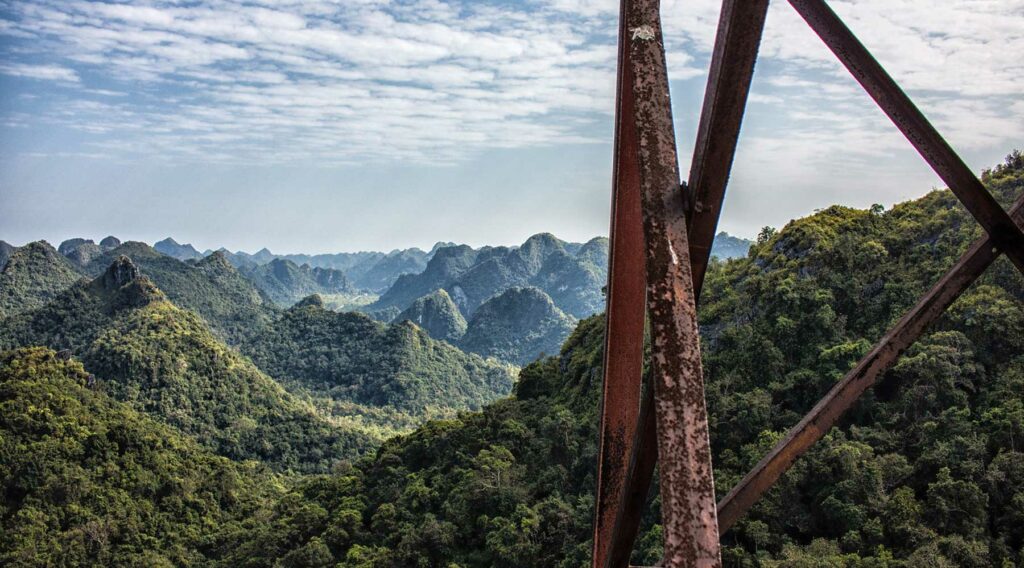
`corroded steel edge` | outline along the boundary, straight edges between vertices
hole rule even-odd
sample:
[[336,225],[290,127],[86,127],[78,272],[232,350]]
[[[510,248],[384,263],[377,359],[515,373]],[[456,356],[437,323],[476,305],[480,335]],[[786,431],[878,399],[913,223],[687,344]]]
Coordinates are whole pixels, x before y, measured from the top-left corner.
[[[722,205],[762,34],[767,8],[767,0],[724,0],[709,72],[708,85],[702,109],[688,187],[693,196],[688,201],[694,205],[688,212],[689,249],[695,301],[699,298]],[[638,430],[614,533],[607,568],[622,568],[628,564],[650,488],[658,455],[652,390],[643,393]]]
[[647,301],[651,324],[652,352],[651,362],[654,390],[661,483],[662,511],[666,566],[721,566],[713,479],[695,303],[691,278],[686,220],[679,188],[679,174],[658,0],[636,0],[627,4],[627,29],[633,69],[633,90],[638,143],[648,282]]
[[602,568],[606,563],[613,529],[637,425],[643,363],[643,341],[646,310],[646,279],[636,129],[633,119],[632,67],[626,51],[624,1],[620,13],[619,52],[613,168],[613,191],[610,240],[601,415],[592,561],[593,568]]

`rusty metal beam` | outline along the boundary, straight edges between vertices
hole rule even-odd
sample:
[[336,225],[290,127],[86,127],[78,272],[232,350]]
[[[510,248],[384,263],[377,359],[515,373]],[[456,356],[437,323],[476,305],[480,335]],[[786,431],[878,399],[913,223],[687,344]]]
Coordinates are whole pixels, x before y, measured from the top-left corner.
[[1001,249],[1024,274],[1024,235],[967,166],[896,83],[850,30],[823,0],[789,0],[791,4],[862,86],[990,235],[995,245]]
[[[994,261],[1001,254],[995,240],[990,235],[977,240],[951,269],[927,293],[823,399],[726,495],[718,505],[719,527],[724,534],[793,463],[800,456],[825,435],[845,412],[855,404],[861,394],[875,383],[880,375],[894,364],[898,358]],[[1024,226],[1024,196],[1020,196],[1011,211],[1016,223]]]
[[[702,109],[688,187],[691,193],[688,229],[691,270],[695,302],[699,298],[720,214],[762,34],[768,4],[768,0],[724,0],[710,67],[708,84]],[[633,445],[633,450],[608,561],[601,567],[620,568],[627,565],[635,542],[658,456],[653,393],[649,388],[644,394],[640,412],[637,440]]]
[[703,103],[688,183],[693,206],[689,226],[690,248],[694,288],[699,298],[720,216],[761,39],[769,0],[724,0],[722,5],[715,45],[712,55],[707,89]]
[[638,138],[641,191],[648,280],[647,301],[651,326],[651,363],[660,465],[663,528],[666,566],[721,566],[714,488],[694,294],[691,276],[687,227],[680,187],[678,165],[658,0],[630,0],[625,4],[630,57],[632,61],[635,120]]
[[613,194],[610,239],[602,400],[592,562],[593,568],[603,568],[606,563],[618,505],[622,498],[622,488],[636,430],[642,379],[644,330],[646,311],[646,280],[637,139],[632,89],[633,75],[628,50],[625,10],[626,6],[623,0],[620,10],[619,48],[613,169]]

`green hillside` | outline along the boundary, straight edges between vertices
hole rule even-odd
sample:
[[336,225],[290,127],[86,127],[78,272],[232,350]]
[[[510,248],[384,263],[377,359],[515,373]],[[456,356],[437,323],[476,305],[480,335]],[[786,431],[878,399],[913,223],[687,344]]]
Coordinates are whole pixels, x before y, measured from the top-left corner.
[[562,344],[576,326],[576,320],[559,309],[548,295],[536,288],[530,287],[520,288],[516,287],[508,290],[484,303],[474,314],[459,344],[466,351],[522,365],[532,362],[543,354],[554,354],[559,352]]
[[37,348],[0,353],[0,491],[4,497],[0,505],[0,564],[13,567],[34,566],[182,566],[206,564],[208,548],[215,550],[214,531],[242,534],[249,530],[253,516],[269,499],[283,492],[279,482],[256,464],[240,464],[216,456],[176,430],[151,419],[87,386],[90,376],[76,360],[60,360],[52,350]]
[[[900,361],[837,428],[807,454],[732,531],[722,537],[728,566],[1014,566],[1024,561],[1024,399],[1024,278],[1003,258]],[[603,323],[596,317],[582,322],[559,356],[525,367],[512,397],[453,420],[429,423],[412,434],[391,440],[373,456],[359,462],[346,491],[324,491],[316,483],[294,489],[292,499],[312,501],[332,515],[361,518],[360,531],[319,550],[327,561],[349,566],[580,566],[586,564],[590,546]],[[766,231],[747,258],[712,265],[701,310],[713,452],[718,493],[722,496],[943,272],[980,231],[948,191],[938,191],[886,211],[836,207],[794,222],[776,234]],[[1024,190],[1024,160],[1018,154],[983,178],[1004,205]],[[650,566],[661,556],[657,502],[646,518],[633,563]],[[272,532],[260,531],[244,539],[251,558],[284,545]],[[301,543],[325,542],[331,523],[302,524]]]
[[407,322],[393,325],[381,324],[360,313],[338,313],[326,310],[317,297],[295,305],[263,333],[242,344],[241,350],[261,368],[279,380],[337,399],[371,406],[386,407],[418,415],[429,415],[435,412],[477,408],[507,393],[511,389],[512,377],[508,367],[463,352],[448,344],[431,338],[421,329]]
[[433,337],[456,345],[465,333],[468,324],[446,291],[441,289],[418,299],[408,308],[395,318],[394,322],[410,321],[422,328]]
[[190,434],[221,455],[241,460],[258,459],[283,470],[324,471],[339,460],[353,457],[370,447],[371,439],[364,434],[335,427],[316,415],[310,406],[300,402],[248,361],[215,339],[198,316],[174,306],[125,256],[120,258],[102,275],[91,282],[76,284],[44,307],[5,321],[0,336],[0,348],[40,345],[70,351],[81,358],[87,370],[95,375],[102,389],[116,399]]
[[71,265],[50,245],[44,241],[37,241],[13,250],[0,271],[0,318],[24,312],[41,306],[77,281],[81,277]]
[[192,263],[186,263],[165,255],[140,242],[128,242],[99,256],[85,267],[85,271],[92,276],[99,276],[120,256],[127,256],[149,278],[160,288],[175,305],[198,313],[223,340],[234,343],[266,326],[279,313],[272,301],[234,268],[222,254],[216,253]]

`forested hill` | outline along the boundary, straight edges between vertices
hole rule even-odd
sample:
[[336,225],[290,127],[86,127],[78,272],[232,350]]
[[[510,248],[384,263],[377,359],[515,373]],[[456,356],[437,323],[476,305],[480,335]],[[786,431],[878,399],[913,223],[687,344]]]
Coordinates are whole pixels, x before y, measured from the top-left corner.
[[78,362],[62,360],[51,350],[36,348],[0,354],[0,494],[4,495],[0,508],[0,566],[178,566],[201,565],[209,559],[201,550],[215,544],[211,530],[234,534],[243,533],[252,516],[281,492],[280,482],[255,463],[241,464],[215,455],[178,431],[145,416],[89,386],[89,375]]
[[16,314],[39,307],[75,282],[80,276],[69,263],[50,245],[44,241],[38,241],[10,251],[10,256],[0,270],[0,319],[6,316]]
[[453,410],[476,409],[510,392],[514,371],[508,366],[463,352],[447,343],[432,338],[421,329],[407,322],[391,325],[379,323],[360,313],[338,313],[326,309],[318,296],[312,296],[288,310],[270,326],[240,344],[240,349],[262,369],[289,385],[337,400],[396,410],[417,416],[428,416],[449,413]]
[[257,459],[282,470],[324,471],[341,459],[352,458],[371,447],[371,437],[357,431],[336,428],[238,354],[217,340],[196,315],[175,307],[127,257],[120,257],[101,275],[91,282],[80,281],[43,307],[3,321],[0,333],[0,348],[45,346],[79,356],[105,393],[192,436],[217,453],[236,460]]
[[[1024,545],[1024,312],[1024,278],[1002,258],[948,312],[825,439],[814,447],[723,540],[727,566],[1019,566]],[[291,499],[311,502],[327,511],[320,523],[291,524],[287,542],[277,535],[281,527],[250,533],[239,548],[249,558],[303,551],[346,566],[579,566],[585,564],[590,545],[602,335],[601,318],[583,321],[560,355],[525,367],[512,397],[455,420],[430,423],[414,433],[393,440],[345,474],[345,487],[326,491],[318,480],[294,488]],[[701,310],[716,487],[721,497],[948,267],[981,231],[948,191],[938,191],[883,212],[835,207],[795,222],[757,243],[747,258],[712,265]],[[1007,164],[985,174],[984,182],[1005,206],[1024,190],[1024,159],[1014,154]],[[633,563],[650,566],[661,556],[657,504],[646,518]],[[333,517],[362,520],[342,538],[331,541]]]
[[216,253],[192,263],[186,263],[160,253],[144,243],[130,241],[100,255],[83,267],[85,273],[94,277],[102,273],[120,256],[127,257],[164,292],[175,305],[198,313],[223,340],[233,344],[268,325],[278,314],[279,310],[267,296],[246,279],[221,254]]
[[[125,259],[160,290],[173,305],[201,316],[201,321],[189,313],[190,326],[197,329],[193,335],[208,336],[255,359],[260,370],[305,396],[313,396],[318,409],[357,432],[369,429],[376,439],[413,427],[430,416],[447,416],[458,410],[474,408],[510,392],[513,375],[510,366],[463,352],[404,325],[380,324],[361,314],[336,314],[321,307],[282,311],[218,252],[198,261],[182,262],[160,253],[141,242],[127,242],[100,254],[78,270],[98,278]],[[19,248],[0,276],[0,297],[19,309],[33,308],[30,318],[0,319],[0,343],[83,349],[93,342],[109,319],[88,285],[72,286],[80,277],[66,259],[43,242]],[[153,335],[144,342],[145,353],[157,353]],[[352,446],[362,450],[370,446],[361,442]]]

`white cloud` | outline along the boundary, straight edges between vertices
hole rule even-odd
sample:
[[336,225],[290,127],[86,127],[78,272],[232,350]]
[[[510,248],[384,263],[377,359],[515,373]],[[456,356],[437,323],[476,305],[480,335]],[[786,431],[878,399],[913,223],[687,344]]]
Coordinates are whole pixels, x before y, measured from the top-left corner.
[[[606,141],[613,107],[617,0],[525,0],[519,5],[450,0],[209,0],[199,3],[170,0],[140,0],[129,5],[85,0],[12,0],[0,29],[14,47],[4,54],[2,73],[82,85],[83,100],[64,104],[38,120],[98,135],[96,145],[124,139],[121,151],[158,157],[241,162],[347,163],[374,159],[453,163],[485,149]],[[1005,143],[1019,135],[1024,110],[1016,100],[1024,86],[1023,0],[933,3],[920,0],[834,1],[834,8],[955,142],[971,148]],[[775,130],[750,133],[764,155],[776,156],[797,139],[824,151],[873,155],[892,144],[892,129],[786,2],[774,2],[770,12],[751,101],[773,113]],[[720,3],[716,0],[664,0],[662,6],[671,78],[699,90],[714,39]]]
[[79,75],[72,69],[56,65],[6,64],[8,65],[0,65],[0,72],[7,75],[37,79],[73,83],[79,82]]

